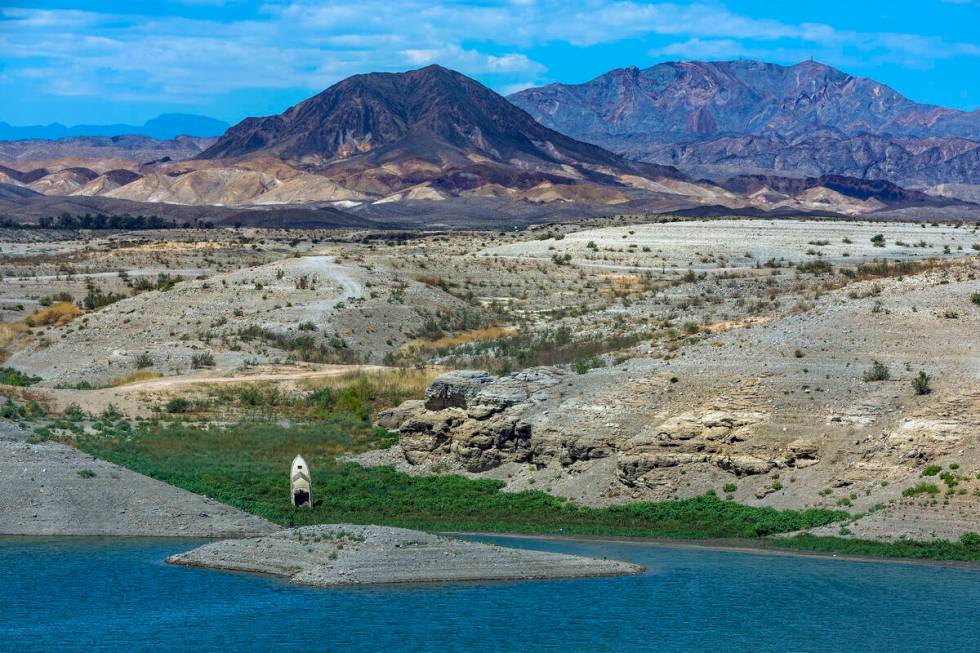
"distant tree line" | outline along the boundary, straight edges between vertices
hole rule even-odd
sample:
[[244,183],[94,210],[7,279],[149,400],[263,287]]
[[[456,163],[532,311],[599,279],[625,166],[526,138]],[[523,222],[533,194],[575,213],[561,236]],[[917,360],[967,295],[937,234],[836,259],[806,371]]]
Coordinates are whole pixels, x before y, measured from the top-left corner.
[[199,219],[193,222],[187,221],[180,223],[153,215],[108,215],[100,213],[96,214],[72,215],[66,212],[56,217],[47,216],[39,218],[36,226],[29,224],[18,222],[8,217],[0,217],[0,227],[21,229],[30,228],[50,229],[127,230],[152,230],[186,228],[213,228],[213,223]]

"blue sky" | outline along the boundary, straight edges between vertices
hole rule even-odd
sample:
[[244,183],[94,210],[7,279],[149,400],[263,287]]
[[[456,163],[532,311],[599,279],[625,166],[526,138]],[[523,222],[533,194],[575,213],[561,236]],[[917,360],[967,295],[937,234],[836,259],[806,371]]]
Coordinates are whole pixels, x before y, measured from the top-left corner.
[[275,113],[351,74],[374,71],[401,71],[436,62],[464,72],[503,93],[555,81],[570,83],[585,81],[613,68],[672,60],[754,58],[788,65],[811,57],[857,75],[872,77],[918,101],[971,110],[980,107],[980,0],[871,0],[654,2],[599,0],[474,0],[436,3],[423,0],[371,0],[336,2],[321,0],[189,0],[125,1],[0,0],[0,120],[15,124],[141,122],[167,111],[199,113],[234,122],[246,116]]

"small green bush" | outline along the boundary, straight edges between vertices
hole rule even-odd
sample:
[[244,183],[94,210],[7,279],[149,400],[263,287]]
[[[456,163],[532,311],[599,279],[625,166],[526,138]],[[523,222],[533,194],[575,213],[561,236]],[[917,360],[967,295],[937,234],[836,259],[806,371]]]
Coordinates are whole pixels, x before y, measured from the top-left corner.
[[920,483],[915,486],[903,490],[902,495],[904,497],[913,497],[921,494],[936,495],[940,492],[939,488],[933,483]]
[[190,408],[190,403],[187,399],[180,397],[170,399],[166,404],[165,408],[168,413],[177,414],[186,413]]
[[596,368],[605,367],[605,362],[601,357],[595,356],[590,358],[577,361],[574,364],[575,371],[579,374],[584,374],[590,370]]
[[925,395],[931,393],[930,378],[924,371],[920,371],[917,376],[912,379],[912,387],[917,395]]
[[921,475],[924,477],[928,477],[935,476],[939,474],[941,470],[941,466],[937,465],[929,465],[922,471]]
[[199,354],[194,354],[192,357],[191,366],[196,369],[210,367],[215,367],[215,360],[213,356],[210,352],[204,352]]
[[0,385],[7,385],[19,387],[26,387],[37,383],[41,381],[40,377],[30,375],[13,368],[3,367],[0,370]]
[[973,532],[965,532],[960,538],[960,543],[964,546],[969,548],[980,549],[980,534]]
[[890,372],[887,366],[883,363],[877,360],[874,360],[870,368],[866,370],[863,376],[863,380],[866,382],[871,382],[884,381],[890,379]]

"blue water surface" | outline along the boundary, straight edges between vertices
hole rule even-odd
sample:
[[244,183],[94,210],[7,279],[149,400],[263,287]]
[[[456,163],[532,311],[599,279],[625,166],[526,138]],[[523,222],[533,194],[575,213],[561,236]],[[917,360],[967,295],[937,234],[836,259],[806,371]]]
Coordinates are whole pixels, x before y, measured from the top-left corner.
[[659,651],[749,652],[754,651],[980,651],[980,570],[950,567],[822,559],[626,543],[550,541],[497,537],[482,539],[508,545],[630,560],[648,567],[643,576],[598,579],[314,589],[292,586],[273,577],[174,567],[162,562],[166,556],[199,545],[199,539],[0,538],[0,651],[288,651],[305,653],[323,651]]

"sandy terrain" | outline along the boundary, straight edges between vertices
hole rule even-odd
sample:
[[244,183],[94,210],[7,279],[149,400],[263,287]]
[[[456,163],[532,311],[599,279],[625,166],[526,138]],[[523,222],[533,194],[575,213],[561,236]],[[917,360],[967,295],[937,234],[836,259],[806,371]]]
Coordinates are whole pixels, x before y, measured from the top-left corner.
[[337,524],[285,530],[257,538],[220,541],[168,558],[166,562],[179,565],[271,574],[286,577],[291,583],[320,587],[344,585],[491,580],[511,580],[625,575],[641,573],[644,568],[629,563],[544,552],[512,549],[399,528]]
[[[947,244],[954,253],[960,245],[967,247],[980,238],[970,229],[902,223],[882,223],[782,220],[714,220],[616,226],[583,230],[568,234],[561,240],[535,240],[488,247],[481,250],[479,255],[549,258],[556,253],[570,253],[577,264],[636,267],[657,270],[665,268],[731,269],[748,267],[771,260],[796,262],[819,258],[838,263],[843,261],[858,262],[872,258],[907,259],[940,255]],[[885,247],[875,247],[870,239],[877,234],[885,235]]]

